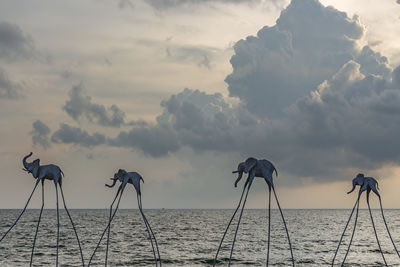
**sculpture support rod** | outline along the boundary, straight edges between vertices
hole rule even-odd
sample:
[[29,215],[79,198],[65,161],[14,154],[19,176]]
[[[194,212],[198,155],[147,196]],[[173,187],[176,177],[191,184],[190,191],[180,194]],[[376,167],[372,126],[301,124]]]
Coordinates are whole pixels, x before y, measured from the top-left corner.
[[398,251],[393,239],[389,230],[384,214],[383,210],[382,205],[381,197],[379,195],[378,198],[379,196],[380,206],[382,217],[384,222],[389,236],[396,252],[400,259],[400,256],[399,251]]
[[57,221],[57,233],[56,250],[56,267],[58,267],[58,262],[59,246],[59,230],[60,226],[59,221],[59,210],[58,195],[58,191],[57,184],[55,185],[56,191],[56,205]]
[[269,259],[270,245],[270,238],[271,220],[271,186],[269,186],[269,193],[268,216],[268,233],[267,250],[267,259],[266,266],[268,267],[269,263]]
[[357,205],[355,219],[353,230],[346,253],[342,263],[341,266],[345,265],[344,264],[350,249],[351,245],[354,235],[356,228],[358,216],[359,208],[359,203],[360,195],[361,195],[360,193],[356,202]]
[[32,266],[34,252],[36,241],[38,231],[40,223],[43,210],[44,206],[44,184],[42,180],[42,203],[40,212],[38,220],[34,237],[34,239],[32,247],[30,262],[30,266]]
[[15,222],[13,224],[6,232],[2,237],[0,240],[0,242],[2,241],[13,228],[19,220],[25,211],[29,203],[40,180],[37,180],[32,192],[31,193],[27,201],[23,210],[17,218]]
[[120,186],[115,197],[114,198],[112,204],[110,205],[109,220],[109,225],[107,233],[106,252],[105,262],[105,266],[107,266],[108,262],[108,257],[109,241],[111,228],[111,224],[112,210],[114,204],[121,190],[121,186]]
[[223,241],[230,226],[237,212],[240,207],[244,194],[245,190],[248,183],[248,181],[247,180],[243,188],[243,189],[238,205],[233,214],[228,224],[220,242],[216,255],[214,259],[213,267],[215,267],[218,255],[222,245]]
[[77,241],[80,252],[82,264],[83,267],[85,266],[84,263],[84,259],[82,250],[79,238],[77,233],[76,228],[71,216],[67,207],[66,204],[63,192],[62,186],[60,184],[60,189],[62,197],[64,207],[72,225],[72,227],[74,231]]
[[231,261],[234,247],[236,239],[237,234],[239,227],[242,216],[246,202],[248,196],[249,190],[251,186],[252,182],[250,181],[247,188],[245,199],[244,199],[240,215],[239,216],[238,222],[237,225],[234,236],[230,253],[229,264],[228,262],[228,267],[231,265]]
[[[152,231],[150,231],[149,226],[142,210],[141,205],[139,198],[139,194],[137,194],[137,198],[138,206],[140,212],[148,234],[149,240],[151,244],[153,254],[156,266],[157,267],[158,265],[157,258],[154,247],[153,240]],[[158,247],[157,250],[158,252]]]
[[339,243],[335,252],[334,258],[333,258],[331,266],[333,267],[336,256],[340,246],[345,233],[351,219],[355,209],[357,206],[357,204],[359,200],[357,199],[350,215],[343,232],[339,241]]
[[113,219],[118,209],[122,195],[124,189],[122,189],[122,184],[121,187],[121,191],[118,191],[117,196],[119,192],[119,198],[117,204],[117,205],[111,218],[107,226],[103,232],[93,253],[89,261],[88,266],[89,267],[94,256],[103,238],[105,233],[108,229],[110,226],[111,222]]
[[368,208],[371,220],[375,235],[378,246],[382,257],[386,267],[387,266],[388,266],[386,261],[382,250],[380,244],[376,230],[372,214],[370,207],[369,200],[369,196],[370,190],[368,190],[367,193],[367,200]]
[[277,195],[273,186],[272,187],[277,204],[283,221],[285,229],[286,232],[289,245],[292,259],[292,266],[294,267],[295,265],[294,258],[293,254],[292,247],[289,234],[286,223],[285,219],[278,200]]

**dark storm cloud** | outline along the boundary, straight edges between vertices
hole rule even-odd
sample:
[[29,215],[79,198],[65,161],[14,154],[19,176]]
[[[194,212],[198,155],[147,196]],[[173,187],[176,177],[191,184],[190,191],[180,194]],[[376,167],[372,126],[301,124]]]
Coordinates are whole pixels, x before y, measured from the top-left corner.
[[243,127],[257,125],[257,121],[247,111],[240,108],[233,108],[228,104],[224,100],[220,94],[209,94],[195,90],[186,89],[177,95],[173,95],[167,100],[162,102],[163,112],[157,119],[157,124],[144,127],[136,127],[127,132],[123,131],[115,138],[110,140],[111,145],[137,148],[152,156],[163,156],[176,151],[185,146],[190,147],[197,151],[205,151],[210,150],[225,151],[236,150],[239,143],[238,139],[247,138],[248,132]]
[[87,132],[79,128],[70,126],[63,123],[57,131],[52,135],[51,140],[52,142],[62,144],[69,144],[80,145],[86,147],[90,147],[99,145],[104,144],[106,140],[105,136],[97,132],[91,135]]
[[37,52],[32,38],[23,32],[19,26],[4,21],[0,23],[0,58],[2,58],[11,61],[18,59],[27,59],[34,58]]
[[8,76],[6,72],[0,66],[0,98],[13,99],[20,97],[20,89],[19,85],[15,84],[14,82],[10,81]]
[[32,124],[33,128],[33,129],[30,133],[32,136],[32,142],[34,145],[38,145],[44,147],[42,148],[46,149],[50,147],[49,135],[51,131],[49,127],[41,121],[37,120]]
[[66,103],[63,108],[73,119],[78,121],[82,117],[84,117],[90,121],[98,124],[104,126],[115,127],[119,127],[125,123],[125,113],[119,109],[119,107],[114,104],[107,108],[105,106],[98,104],[92,102],[91,97],[85,94],[84,89],[82,84],[78,84],[80,85],[73,86],[69,92],[69,99]]
[[365,74],[387,74],[391,71],[386,60],[367,46],[360,51],[357,42],[363,37],[364,29],[357,17],[350,19],[344,12],[340,12],[332,7],[325,7],[315,0],[294,0],[281,14],[275,26],[262,28],[255,36],[251,36],[237,42],[234,47],[235,53],[231,60],[233,72],[225,79],[229,86],[229,92],[231,96],[239,97],[247,106],[249,110],[261,117],[276,117],[282,115],[283,110],[299,98],[307,94],[319,84],[333,75],[349,60],[356,60],[363,63],[362,70]]

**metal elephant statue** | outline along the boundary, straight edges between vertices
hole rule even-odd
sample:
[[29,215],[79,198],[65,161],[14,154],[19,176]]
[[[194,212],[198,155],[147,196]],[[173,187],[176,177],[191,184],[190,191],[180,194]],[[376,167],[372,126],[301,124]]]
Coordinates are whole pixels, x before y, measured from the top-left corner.
[[366,199],[371,220],[379,250],[383,259],[385,265],[388,266],[384,255],[382,251],[376,230],[370,206],[369,200],[370,192],[374,192],[379,198],[381,214],[389,236],[396,252],[400,259],[400,255],[397,249],[388,227],[384,214],[382,206],[382,202],[381,197],[378,191],[379,189],[378,183],[375,178],[371,177],[365,177],[363,173],[359,173],[352,181],[352,188],[347,194],[351,193],[355,190],[356,186],[360,186],[360,188],[356,202],[353,208],[345,227],[338,244],[331,266],[333,265],[346,230],[354,212],[355,209],[356,211],[354,226],[353,230],[348,247],[341,266],[343,266],[346,260],[347,256],[349,252],[356,228],[359,210],[359,202],[361,194],[365,191],[367,191]]
[[223,241],[230,226],[241,204],[245,190],[247,187],[246,195],[244,199],[241,211],[236,228],[234,237],[232,243],[229,260],[228,266],[230,267],[235,243],[238,230],[245,205],[249,191],[255,177],[263,178],[267,184],[269,189],[269,203],[268,212],[269,216],[268,229],[268,238],[267,259],[266,264],[268,267],[269,261],[270,235],[271,217],[271,191],[273,191],[283,222],[286,232],[291,254],[292,265],[295,266],[295,263],[290,239],[289,234],[283,214],[278,200],[273,181],[273,173],[275,172],[276,176],[278,176],[277,170],[273,164],[269,161],[265,159],[258,160],[250,156],[246,161],[239,163],[237,169],[231,173],[238,173],[238,177],[235,182],[235,186],[236,188],[239,181],[240,181],[244,173],[248,174],[240,199],[239,203],[234,213],[229,222],[220,242],[214,261],[213,266],[217,265],[216,264],[217,258],[222,245]]

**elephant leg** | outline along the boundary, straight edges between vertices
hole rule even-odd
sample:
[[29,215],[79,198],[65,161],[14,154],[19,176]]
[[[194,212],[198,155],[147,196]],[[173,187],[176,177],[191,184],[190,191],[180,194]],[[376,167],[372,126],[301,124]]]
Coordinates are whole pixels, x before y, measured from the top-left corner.
[[70,214],[68,209],[66,205],[65,198],[63,192],[63,190],[61,184],[60,185],[60,189],[62,197],[64,207],[69,218],[73,229],[77,240],[78,245],[80,252],[81,257],[82,265],[84,267],[84,261],[83,254],[80,242],[76,229],[75,225]]
[[89,267],[94,256],[103,238],[105,233],[109,228],[114,217],[118,209],[122,195],[124,190],[123,186],[122,184],[119,188],[115,198],[117,198],[117,197],[119,193],[119,197],[116,208],[115,209],[113,214],[109,220],[107,227],[106,227],[101,236],[99,241],[98,242],[94,251],[92,254],[88,264],[88,267]]
[[371,190],[369,189],[368,188],[367,195],[367,200],[368,208],[371,220],[375,235],[378,246],[382,257],[386,267],[387,266],[388,266],[387,264],[382,250],[380,244],[376,230],[372,214],[370,207],[369,200],[369,194]]
[[341,266],[345,265],[344,264],[350,249],[351,245],[355,232],[357,223],[359,208],[359,201],[362,191],[360,190],[357,201],[356,202],[357,205],[355,219],[353,230],[347,250],[342,263]]
[[240,199],[240,200],[228,224],[220,242],[216,255],[214,259],[213,267],[215,267],[217,258],[222,245],[223,241],[230,226],[237,212],[241,205],[242,200],[244,195],[244,193],[248,184],[248,182],[247,180],[243,188],[243,190]]
[[231,265],[231,261],[233,252],[236,239],[236,238],[238,231],[240,223],[244,209],[248,195],[250,187],[251,187],[252,181],[251,179],[247,188],[246,195],[244,199],[240,215],[239,216],[238,222],[236,228],[234,236],[230,253],[229,264],[228,262],[228,267]]
[[381,197],[378,195],[380,203],[380,207],[382,216],[384,222],[389,236],[396,252],[400,259],[400,256],[399,251],[398,251],[393,239],[389,230],[384,214],[382,204]]
[[335,265],[334,264],[335,259],[337,255],[337,253],[339,249],[343,238],[350,221],[354,212],[354,211],[357,206],[357,202],[358,204],[359,199],[357,199],[350,215],[343,232],[339,241],[339,243],[335,252],[334,258],[333,258],[331,266]]
[[277,204],[278,207],[282,218],[286,233],[290,249],[292,261],[292,266],[294,267],[295,265],[294,257],[293,254],[292,247],[289,234],[286,223],[285,219],[283,215],[283,213],[278,200],[276,192],[274,188],[275,187],[272,187]]
[[32,266],[33,257],[34,253],[35,245],[37,236],[40,223],[43,210],[44,206],[44,180],[42,180],[42,203],[40,212],[38,220],[34,237],[32,248],[30,262],[30,266]]
[[153,231],[152,230],[152,229],[146,217],[143,212],[142,203],[141,195],[139,195],[140,204],[140,208],[142,212],[143,217],[148,226],[150,230],[150,232],[151,232],[155,242],[156,247],[160,265],[160,267],[162,266],[162,263],[159,250],[158,245],[158,243]]
[[107,232],[106,252],[105,262],[105,266],[107,266],[108,262],[108,258],[109,242],[110,238],[111,224],[112,211],[114,203],[115,203],[116,199],[117,198],[121,188],[121,185],[117,193],[110,206],[109,217],[109,226]]
[[[139,194],[137,194],[137,198],[138,206],[140,212],[144,223],[147,230],[148,235],[150,243],[151,243],[152,251],[153,253],[156,266],[157,267],[158,265],[156,253],[154,247],[153,240],[152,231],[150,231],[148,223],[146,219],[145,218],[144,214],[142,210],[141,203],[139,198]],[[158,252],[158,249],[157,250]]]
[[40,179],[39,178],[36,182],[36,183],[33,190],[30,195],[26,203],[24,208],[20,214],[17,218],[16,220],[12,225],[1,238],[0,241],[1,242],[13,228],[17,223],[23,214],[25,212],[28,205],[32,197],[37,186],[40,181]]
[[59,219],[59,211],[58,194],[58,190],[57,183],[55,187],[56,189],[56,206],[57,222],[57,233],[56,250],[56,267],[58,267],[58,262],[59,246],[59,230],[60,226]]
[[266,266],[268,267],[269,265],[269,260],[270,242],[270,238],[271,220],[271,187],[272,186],[268,185],[269,191],[269,195],[268,212],[268,234],[267,251],[267,259]]

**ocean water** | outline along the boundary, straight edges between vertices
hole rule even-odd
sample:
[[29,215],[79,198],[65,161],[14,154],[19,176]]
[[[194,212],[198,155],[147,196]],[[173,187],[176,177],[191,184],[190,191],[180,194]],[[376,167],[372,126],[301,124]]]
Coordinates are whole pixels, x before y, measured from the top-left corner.
[[[211,266],[221,237],[234,210],[143,210],[157,238],[164,266]],[[283,210],[289,230],[296,262],[296,266],[329,266],[351,210]],[[154,266],[152,252],[145,228],[138,210],[118,210],[112,225],[109,255],[109,266]],[[233,255],[233,266],[265,266],[267,242],[267,210],[249,210],[244,211]],[[0,244],[0,266],[28,266],[39,210],[28,210],[16,226]],[[376,241],[369,216],[368,210],[360,210],[357,227],[351,249],[346,261],[346,266],[384,266]],[[108,210],[70,210],[82,244],[86,264],[108,222]],[[34,266],[55,266],[56,244],[56,210],[45,210],[43,214],[33,260]],[[289,248],[281,218],[278,210],[272,210],[270,266],[291,266],[291,261]],[[59,258],[60,266],[81,266],[80,256],[76,240],[66,213],[61,209],[60,247]],[[388,236],[379,210],[373,210],[374,218],[379,238],[389,266],[400,266],[400,261]],[[396,244],[400,249],[400,210],[385,210],[385,216]],[[20,210],[0,210],[0,236],[5,232],[18,216]],[[235,220],[227,235],[219,257],[219,266],[226,266],[235,227]],[[104,266],[105,252],[105,239],[95,256],[91,266]],[[337,257],[338,267],[344,256],[352,228],[351,222]]]

